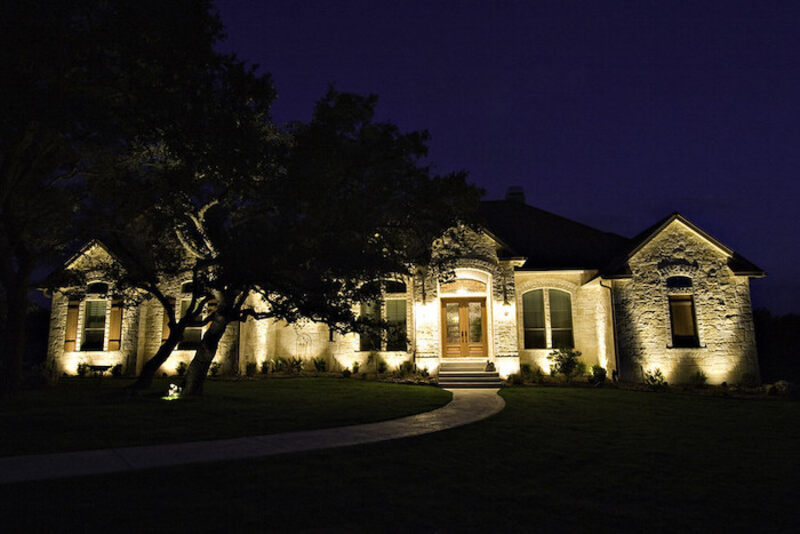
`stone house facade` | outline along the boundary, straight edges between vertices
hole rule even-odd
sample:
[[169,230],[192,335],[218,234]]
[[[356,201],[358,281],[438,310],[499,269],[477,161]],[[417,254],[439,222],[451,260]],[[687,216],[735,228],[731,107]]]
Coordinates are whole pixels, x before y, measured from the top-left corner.
[[[504,200],[482,202],[483,232],[472,235],[471,252],[459,260],[447,278],[421,268],[416,276],[383,282],[383,302],[363,305],[360,312],[379,315],[404,335],[378,338],[353,333],[343,335],[330,331],[326,325],[310,322],[289,325],[279,321],[251,319],[229,326],[216,357],[224,372],[245,373],[246,365],[276,358],[327,359],[329,368],[352,368],[356,361],[363,369],[371,353],[379,353],[390,369],[408,361],[435,374],[442,361],[492,361],[502,377],[519,371],[523,363],[549,371],[548,354],[556,347],[574,347],[588,367],[598,364],[627,381],[641,381],[645,373],[659,368],[670,382],[685,382],[700,370],[713,383],[759,380],[749,287],[750,279],[764,276],[764,272],[678,214],[672,214],[632,239],[595,229],[527,205],[518,193]],[[80,362],[96,365],[122,364],[128,374],[137,374],[167,336],[162,306],[152,298],[130,309],[106,294],[100,274],[93,279],[92,264],[112,258],[103,245],[93,241],[65,265],[85,272],[89,283],[80,299],[68,290],[53,291],[48,356],[58,371],[74,375]],[[180,345],[161,370],[173,375],[179,362],[189,362],[194,353]],[[180,279],[164,285],[177,302],[188,297]],[[249,303],[257,308],[265,305],[252,296]],[[185,334],[199,338],[201,330]]]

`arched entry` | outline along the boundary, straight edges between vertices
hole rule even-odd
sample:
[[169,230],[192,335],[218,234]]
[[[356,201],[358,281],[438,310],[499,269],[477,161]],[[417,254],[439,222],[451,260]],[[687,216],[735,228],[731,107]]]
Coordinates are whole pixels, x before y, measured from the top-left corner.
[[487,302],[489,287],[489,274],[475,269],[455,269],[456,277],[453,281],[440,284],[442,357],[446,359],[457,358],[475,358],[486,359],[488,355],[488,335]]

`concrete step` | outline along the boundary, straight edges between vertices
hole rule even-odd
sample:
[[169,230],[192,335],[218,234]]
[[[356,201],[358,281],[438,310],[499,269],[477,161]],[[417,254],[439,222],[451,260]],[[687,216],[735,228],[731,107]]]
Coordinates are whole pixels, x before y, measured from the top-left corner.
[[476,383],[470,382],[462,382],[444,383],[440,382],[438,386],[445,388],[498,388],[503,387],[503,382],[498,380],[495,384],[495,382]]
[[457,379],[463,379],[467,380],[474,379],[499,379],[499,374],[495,372],[488,373],[484,372],[439,372],[439,380],[446,379],[452,380]]
[[485,364],[481,365],[474,366],[460,365],[446,365],[448,366],[441,365],[439,369],[440,371],[451,372],[484,372],[486,368]]

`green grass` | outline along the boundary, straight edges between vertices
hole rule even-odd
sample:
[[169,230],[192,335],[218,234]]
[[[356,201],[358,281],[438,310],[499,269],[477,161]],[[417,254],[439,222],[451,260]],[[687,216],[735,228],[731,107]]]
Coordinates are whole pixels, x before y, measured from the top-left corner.
[[11,402],[0,404],[0,456],[224,438],[329,427],[384,420],[427,411],[446,404],[451,398],[450,393],[434,387],[398,385],[366,381],[329,378],[297,378],[232,381],[208,380],[204,397],[166,401],[161,398],[168,388],[168,380],[157,380],[151,392],[132,398],[124,394],[123,389],[131,381],[106,379],[99,385],[92,379],[64,379],[53,389],[27,392]]
[[502,391],[507,409],[487,421],[421,437],[327,451],[79,479],[0,486],[6,525],[34,530],[168,530],[232,531],[308,530],[475,531],[479,530],[641,532],[784,532],[800,528],[798,508],[800,469],[800,406],[797,402],[740,400],[661,393],[565,388],[517,388]]

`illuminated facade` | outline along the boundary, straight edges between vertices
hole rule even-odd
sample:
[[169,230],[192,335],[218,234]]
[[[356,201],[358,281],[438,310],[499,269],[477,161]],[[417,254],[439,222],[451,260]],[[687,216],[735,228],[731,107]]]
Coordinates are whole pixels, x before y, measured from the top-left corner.
[[[326,325],[311,322],[291,325],[265,319],[230,325],[216,355],[223,372],[244,373],[247,364],[276,358],[327,359],[331,368],[352,368],[356,361],[364,370],[370,353],[378,352],[391,369],[408,360],[434,373],[442,361],[492,361],[502,376],[519,371],[521,363],[549,371],[548,353],[561,345],[581,351],[588,368],[597,363],[627,381],[640,381],[647,371],[660,369],[671,383],[687,381],[700,370],[713,383],[759,379],[749,291],[750,278],[764,276],[762,271],[676,213],[631,239],[600,231],[524,204],[519,192],[503,201],[484,202],[481,208],[486,230],[470,236],[470,251],[447,276],[427,271],[414,277],[383,282],[383,302],[362,306],[361,313],[379,315],[393,326],[385,336],[331,333]],[[79,363],[122,365],[130,375],[137,373],[166,336],[163,308],[153,299],[123,310],[118,302],[104,294],[100,276],[77,298],[54,291],[48,354],[58,370],[73,375]],[[67,268],[83,270],[92,281],[92,263],[109,255],[101,244],[93,242],[67,264]],[[189,362],[203,330],[191,331],[161,370],[172,375],[180,362]],[[177,302],[189,297],[179,279],[165,288]],[[257,309],[265,304],[252,297],[250,303]]]

